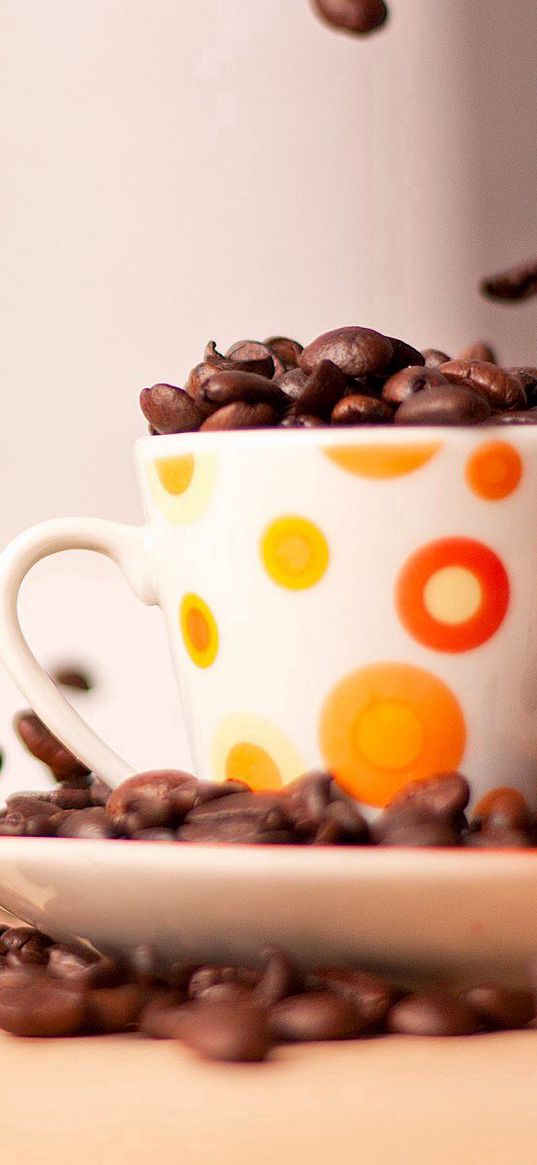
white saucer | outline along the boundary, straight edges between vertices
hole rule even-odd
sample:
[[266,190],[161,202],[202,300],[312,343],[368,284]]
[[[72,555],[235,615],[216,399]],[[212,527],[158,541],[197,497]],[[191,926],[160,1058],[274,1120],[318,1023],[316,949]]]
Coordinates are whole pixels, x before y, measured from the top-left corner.
[[111,954],[129,950],[139,943],[152,943],[165,957],[255,961],[263,945],[279,945],[304,964],[339,962],[365,965],[426,979],[479,980],[497,978],[524,981],[537,957],[537,852],[285,847],[213,846],[57,839],[1,838],[0,843],[0,906],[60,940],[82,939]]

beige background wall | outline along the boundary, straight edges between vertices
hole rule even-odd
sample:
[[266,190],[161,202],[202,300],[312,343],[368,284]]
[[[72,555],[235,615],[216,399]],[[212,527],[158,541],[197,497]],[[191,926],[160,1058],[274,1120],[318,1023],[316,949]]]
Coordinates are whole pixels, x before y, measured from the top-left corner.
[[[537,249],[535,199],[537,181],[535,61],[537,22],[534,0],[518,0],[515,17],[502,0],[393,1],[394,17],[387,31],[362,44],[331,33],[312,18],[306,0],[48,0],[0,0],[0,381],[2,397],[0,542],[40,518],[75,511],[138,521],[130,458],[130,443],[145,429],[136,409],[138,389],[160,378],[179,383],[209,336],[226,346],[235,338],[285,330],[305,340],[336,323],[359,322],[452,350],[478,335],[497,339],[506,359],[535,362],[536,305],[508,310],[480,303],[474,287],[480,275]],[[187,760],[158,615],[138,608],[108,564],[89,565],[82,557],[43,566],[27,589],[25,609],[35,644],[48,660],[79,644],[101,675],[101,687],[89,703],[93,721],[139,765]],[[10,745],[7,784],[36,779],[11,741],[6,722],[19,699],[3,676],[0,681],[0,741]]]

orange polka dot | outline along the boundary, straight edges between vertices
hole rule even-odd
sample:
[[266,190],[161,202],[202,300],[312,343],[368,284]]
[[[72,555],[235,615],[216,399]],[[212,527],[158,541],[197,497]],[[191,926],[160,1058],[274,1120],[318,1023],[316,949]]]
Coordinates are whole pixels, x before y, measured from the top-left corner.
[[471,489],[481,498],[492,501],[502,500],[514,492],[520,483],[523,471],[521,456],[514,448],[504,441],[490,441],[480,447],[468,460],[466,467],[466,480]]
[[155,463],[155,467],[158,478],[165,491],[174,496],[182,495],[189,487],[193,478],[195,466],[194,458],[191,454],[177,457],[159,458]]
[[457,769],[464,754],[466,735],[464,716],[455,696],[441,680],[424,670],[404,663],[381,663],[369,665],[352,673],[339,682],[329,695],[322,710],[319,727],[320,746],[326,766],[349,793],[364,803],[378,807],[386,805],[396,793],[411,781],[439,772]]
[[327,447],[322,451],[341,468],[351,473],[368,478],[384,479],[407,475],[423,466],[436,455],[442,446],[441,442],[423,442],[403,446],[391,445]]
[[193,662],[200,668],[207,668],[213,663],[218,652],[219,642],[218,628],[214,617],[208,605],[197,594],[186,594],[181,601],[179,613],[180,626],[185,646]]
[[483,544],[471,539],[453,537],[430,543],[422,547],[407,561],[397,580],[395,599],[399,618],[410,635],[425,646],[441,652],[456,653],[474,649],[489,640],[502,624],[508,609],[510,590],[507,572],[498,556]]
[[240,780],[246,782],[254,791],[267,791],[282,788],[282,777],[277,765],[267,751],[258,745],[245,741],[234,744],[226,757],[225,776],[227,780]]
[[328,544],[322,532],[312,521],[299,516],[291,515],[278,518],[270,524],[264,533],[261,544],[262,559],[269,575],[279,586],[294,590],[306,589],[318,583],[327,569],[329,558]]

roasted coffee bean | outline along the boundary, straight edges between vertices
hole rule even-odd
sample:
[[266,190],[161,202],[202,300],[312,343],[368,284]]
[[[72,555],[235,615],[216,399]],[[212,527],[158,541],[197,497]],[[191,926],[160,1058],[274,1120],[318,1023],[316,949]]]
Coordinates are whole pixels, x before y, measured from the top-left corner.
[[311,374],[323,360],[329,360],[338,366],[347,376],[359,378],[371,374],[383,372],[388,365],[393,354],[392,344],[388,338],[372,330],[359,327],[343,327],[323,334],[318,337],[303,350],[300,360],[301,367]]
[[324,422],[318,417],[306,414],[296,413],[292,407],[286,414],[280,424],[281,428],[297,428],[308,429],[324,427]]
[[218,362],[213,361],[200,363],[190,372],[185,388],[188,393],[205,416],[209,415],[216,407],[211,401],[208,389],[214,377],[222,372],[230,373],[255,375],[270,379],[274,376],[275,368],[275,360],[268,352],[264,357],[248,360],[230,360],[223,358]]
[[429,348],[424,350],[422,354],[424,358],[426,366],[434,368],[438,368],[445,363],[449,362],[451,358],[445,353],[437,349]]
[[218,365],[225,365],[226,361],[225,355],[218,351],[215,341],[212,340],[207,342],[205,347],[203,356],[204,362],[211,363]]
[[26,818],[18,814],[10,814],[0,819],[0,836],[24,836],[26,832]]
[[288,398],[295,400],[300,397],[309,379],[309,375],[303,369],[296,367],[289,370],[283,376],[279,377],[277,382]]
[[475,1034],[479,1029],[481,1023],[475,1010],[461,999],[441,991],[412,993],[394,1004],[387,1017],[387,1029],[393,1033],[423,1036],[458,1036]]
[[279,415],[277,410],[270,405],[262,402],[252,404],[244,402],[235,402],[218,409],[207,418],[200,427],[202,431],[221,431],[243,429],[243,430],[261,428],[272,426],[277,422]]
[[93,786],[86,788],[73,787],[68,784],[64,784],[45,794],[46,800],[59,809],[80,809],[87,808],[93,804],[92,790]]
[[424,819],[410,813],[395,817],[382,827],[376,821],[373,826],[373,836],[378,845],[383,845],[414,848],[440,847],[445,848],[460,845],[460,835],[458,830],[450,823],[439,818]]
[[507,828],[501,829],[497,827],[475,832],[471,831],[463,837],[463,842],[466,847],[478,849],[511,849],[530,848],[533,841],[527,832]]
[[345,393],[348,383],[348,377],[333,363],[329,360],[323,360],[309,377],[302,392],[295,400],[295,409],[297,413],[328,418],[334,406]]
[[290,823],[289,815],[286,810],[284,796],[280,793],[260,792],[254,793],[249,789],[242,789],[230,795],[200,799],[186,816],[186,822],[215,821],[235,819],[240,820],[250,819],[261,822],[269,828],[287,827]]
[[478,341],[469,345],[460,352],[456,359],[464,361],[474,361],[485,362],[494,364],[498,364],[497,356],[494,349],[488,344],[482,341]]
[[219,781],[199,780],[196,792],[195,806],[212,802],[240,793],[252,793],[251,789],[245,782],[234,779],[228,779],[223,781]]
[[30,931],[28,939],[19,946],[14,946],[9,949],[5,957],[5,965],[10,968],[14,968],[28,966],[44,966],[48,963],[49,957],[49,943],[43,941],[43,937],[37,932]]
[[525,393],[519,378],[494,364],[476,360],[471,361],[453,360],[441,366],[441,373],[450,381],[459,385],[463,384],[485,398],[493,409],[498,411],[523,409],[527,403]]
[[537,408],[530,409],[522,411],[516,410],[512,412],[498,413],[494,414],[483,423],[488,427],[504,426],[537,425]]
[[72,784],[79,783],[87,784],[87,775],[89,771],[86,766],[82,765],[70,751],[49,731],[36,714],[30,711],[25,711],[20,713],[15,717],[14,726],[20,738],[28,750],[51,769],[56,780]]
[[92,776],[89,788],[92,804],[97,805],[106,805],[113,789],[101,778]]
[[63,686],[74,690],[89,691],[94,686],[91,678],[87,672],[81,668],[74,667],[70,665],[63,665],[56,668],[52,673],[52,678],[59,684]]
[[244,372],[222,371],[218,370],[203,388],[202,397],[211,403],[220,406],[230,405],[235,402],[244,402],[248,404],[254,404],[261,403],[270,405],[276,408],[285,406],[287,402],[286,395],[275,381],[252,373]]
[[[140,987],[134,983],[126,983],[118,986],[93,988],[84,996],[87,1012],[87,1024],[90,1030],[105,1034],[117,1033],[133,1029],[144,1005],[144,996]],[[1,993],[1,978],[0,980],[0,995]]]
[[270,370],[270,362],[273,361],[273,354],[269,346],[262,342],[247,340],[243,340],[234,343],[227,351],[225,355],[227,360],[234,362],[244,363],[259,362],[263,361],[267,362],[268,368],[266,375],[271,376],[274,370],[274,364],[272,364],[272,370]]
[[47,969],[49,974],[56,978],[68,980],[75,982],[79,981],[84,982],[84,977],[90,967],[94,966],[99,960],[97,955],[70,946],[66,944],[54,944],[49,948]]
[[55,836],[59,825],[63,816],[61,813],[57,813],[52,816],[38,814],[26,819],[25,836],[44,837]]
[[203,420],[204,416],[191,396],[181,388],[166,384],[156,384],[151,387],[144,388],[140,395],[140,406],[145,417],[157,434],[169,434],[194,431],[198,429]]
[[369,840],[369,826],[357,806],[348,799],[330,803],[325,809],[313,839],[314,845],[354,845],[367,844]]
[[329,990],[343,997],[353,1006],[357,1019],[357,1031],[362,1034],[380,1030],[396,995],[394,988],[385,980],[378,976],[366,971],[337,967],[333,968],[320,968],[311,973],[307,983],[317,990],[322,989]]
[[195,1023],[187,1023],[182,1035],[189,1047],[205,1059],[220,1062],[259,1062],[267,1057],[272,1044],[266,1011],[250,1002],[234,1001],[233,1003],[223,1002],[214,1002],[197,1005],[196,1010]]
[[264,344],[272,354],[276,356],[286,369],[292,369],[297,367],[299,363],[301,354],[303,350],[303,346],[295,340],[286,337],[276,336],[272,336],[265,340]]
[[486,278],[481,282],[480,287],[481,292],[485,297],[502,301],[513,302],[529,298],[537,294],[537,261],[529,261],[512,267],[506,271]]
[[153,800],[146,798],[142,798],[133,801],[129,810],[123,815],[119,814],[114,817],[114,824],[118,832],[128,837],[138,834],[143,831],[164,829],[167,833],[173,824],[178,824],[182,818],[182,813],[176,814],[172,799]]
[[422,353],[404,341],[392,337],[388,337],[392,346],[392,356],[389,363],[384,371],[383,375],[389,377],[403,369],[412,366],[423,366],[425,363],[425,358]]
[[333,27],[355,34],[367,34],[382,27],[388,18],[388,10],[384,0],[312,0],[313,7],[323,21]]
[[294,829],[301,835],[313,837],[322,821],[325,810],[332,800],[339,792],[331,775],[327,773],[315,772],[299,778],[288,784],[284,790],[284,800],[286,812],[290,818]]
[[251,990],[257,983],[260,975],[253,969],[239,966],[219,965],[208,965],[196,968],[189,977],[188,986],[188,997],[193,1000],[201,998],[208,990],[216,986],[237,986]]
[[168,843],[176,840],[175,830],[163,828],[150,828],[132,832],[129,836],[131,840],[151,842],[164,842]]
[[[491,406],[485,397],[460,384],[453,383],[450,387],[431,388],[423,392],[419,392],[407,400],[400,406],[395,415],[395,424],[424,425],[476,425],[486,420],[491,414]],[[446,366],[442,365],[442,373]]]
[[84,997],[78,992],[44,975],[12,972],[0,976],[0,1028],[18,1036],[33,1037],[55,1037],[72,1035],[81,1030],[85,1024],[87,1011]]
[[329,991],[317,991],[287,997],[273,1006],[270,1013],[270,1028],[273,1038],[277,1041],[295,1042],[337,1040],[351,1038],[359,1033],[359,1023],[354,1006],[342,996]]
[[536,1010],[536,1002],[534,993],[528,990],[516,989],[509,989],[496,984],[490,984],[471,988],[463,993],[462,998],[478,1015],[484,1027],[494,1030],[506,1030],[526,1027],[535,1018]]
[[92,839],[110,839],[116,836],[113,824],[104,807],[96,806],[88,809],[67,811],[57,828],[57,836],[67,838]]
[[411,366],[403,369],[390,377],[386,382],[382,390],[382,399],[392,405],[398,405],[411,397],[416,393],[433,388],[440,388],[449,383],[439,370],[425,366]]
[[138,774],[126,780],[113,790],[107,800],[106,811],[113,820],[123,817],[134,805],[139,805],[142,799],[158,803],[173,804],[178,815],[184,816],[195,805],[199,782],[191,774],[178,770],[156,770]]
[[532,816],[525,798],[519,791],[508,787],[500,787],[490,791],[477,802],[471,818],[480,822],[482,827],[486,829],[501,829],[531,831],[533,826]]
[[331,415],[331,421],[333,425],[341,425],[384,424],[391,421],[393,416],[392,410],[384,401],[358,393],[355,393],[342,398],[335,406]]
[[432,817],[450,820],[457,820],[467,807],[470,797],[470,787],[466,779],[458,772],[434,774],[429,777],[415,780],[403,787],[392,799],[385,813],[396,812],[402,808],[411,809]]
[[14,951],[20,952],[28,943],[38,944],[41,950],[48,951],[52,944],[50,937],[37,929],[30,927],[20,926],[22,927],[5,927],[0,937],[0,949],[4,953]]
[[38,795],[26,794],[14,794],[8,797],[6,804],[8,812],[18,814],[27,819],[36,815],[49,816],[54,816],[58,811],[56,805],[43,798]]
[[139,1019],[139,1028],[142,1033],[154,1039],[182,1039],[186,1031],[196,1022],[197,1008],[193,1004],[182,1005],[173,998],[173,992],[160,995],[150,1001],[144,1008]]
[[292,832],[288,829],[283,828],[277,829],[264,826],[262,822],[251,818],[231,818],[219,820],[185,822],[177,832],[177,840],[184,842],[206,844],[220,843],[231,844],[254,844],[277,845],[291,844],[294,840]]
[[511,367],[508,371],[520,380],[525,391],[529,409],[537,405],[537,368],[532,366]]
[[262,974],[253,990],[253,998],[263,1006],[272,1006],[295,991],[299,990],[302,986],[298,972],[289,958],[282,950],[270,948],[262,952],[265,964]]

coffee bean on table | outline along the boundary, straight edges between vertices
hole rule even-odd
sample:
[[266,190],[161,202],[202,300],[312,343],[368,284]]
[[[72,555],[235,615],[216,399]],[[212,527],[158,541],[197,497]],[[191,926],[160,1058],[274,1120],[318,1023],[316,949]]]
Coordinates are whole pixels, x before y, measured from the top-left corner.
[[270,1014],[270,1029],[274,1040],[293,1042],[335,1040],[346,1039],[357,1035],[359,1031],[359,1023],[354,1006],[344,997],[329,991],[317,991],[287,997],[272,1007]]
[[88,1027],[92,1030],[103,1034],[108,1033],[122,1032],[133,1029],[144,1005],[144,995],[140,986],[135,983],[126,983],[118,986],[94,988],[88,991],[85,997]]
[[388,10],[384,0],[312,0],[313,7],[324,22],[341,30],[356,34],[365,34],[370,33],[382,27],[388,18]]
[[[491,414],[491,406],[485,397],[460,384],[453,383],[449,386],[433,388],[417,393],[402,403],[395,415],[395,423],[413,425],[476,425],[486,421]],[[440,369],[444,372],[445,364]]]
[[488,298],[500,301],[513,302],[529,298],[537,294],[537,260],[530,261],[515,265],[504,272],[490,276],[482,280],[480,286],[481,293]]
[[218,409],[207,418],[199,428],[203,431],[219,431],[262,428],[274,425],[278,419],[279,413],[272,405],[260,402],[252,404],[240,401],[232,403]]
[[472,987],[463,993],[462,998],[478,1015],[483,1025],[489,1029],[498,1030],[506,1030],[526,1027],[536,1016],[536,1001],[534,993],[528,990],[518,989],[511,989],[495,984]]
[[352,326],[339,328],[325,333],[318,337],[303,350],[300,359],[300,366],[311,374],[323,360],[329,360],[338,366],[342,372],[351,377],[360,377],[383,372],[393,355],[392,344],[388,338],[370,329]]
[[173,997],[173,991],[167,994],[159,995],[146,1004],[140,1016],[139,1027],[142,1033],[154,1039],[183,1039],[189,1027],[195,1026],[198,1007],[194,1004],[188,1004],[184,1005]]
[[477,360],[453,360],[441,366],[440,370],[446,379],[457,384],[464,384],[475,392],[485,397],[494,410],[511,410],[523,409],[527,404],[526,395],[519,377],[493,364]]
[[391,422],[393,415],[392,410],[384,401],[358,393],[354,393],[342,398],[335,406],[331,415],[331,421],[333,425],[340,425],[385,424]]
[[398,405],[411,397],[416,393],[421,391],[444,386],[448,384],[447,378],[437,369],[424,366],[411,366],[403,369],[391,376],[385,383],[382,390],[382,399],[392,405]]
[[31,711],[23,711],[15,717],[14,726],[20,738],[28,750],[51,769],[54,776],[59,782],[64,781],[71,784],[80,783],[87,785],[88,768],[79,762],[76,758],[49,730],[42,722],[36,714]]
[[475,1034],[481,1026],[477,1012],[465,1001],[445,992],[431,991],[411,994],[395,1003],[390,1010],[386,1022],[387,1029],[392,1033],[422,1036],[461,1036]]
[[156,384],[149,388],[144,388],[140,395],[140,405],[144,415],[154,430],[160,435],[194,431],[198,429],[205,416],[199,409],[196,403],[189,394],[179,387],[166,384]]
[[295,967],[285,952],[270,947],[263,954],[265,962],[264,970],[253,990],[253,996],[256,1001],[263,1006],[270,1006],[275,1004],[300,988],[300,977]]
[[195,1023],[187,1023],[182,1037],[190,1048],[203,1058],[218,1062],[260,1062],[266,1058],[272,1045],[272,1041],[266,1011],[250,1002],[213,1002],[196,1005]]
[[13,972],[0,975],[0,1028],[15,1035],[29,1037],[56,1037],[73,1035],[82,1029],[86,1020],[86,1003],[82,994],[38,973]]
[[395,989],[387,981],[372,973],[343,967],[317,968],[308,978],[308,985],[316,989],[327,989],[342,996],[354,1007],[357,1018],[357,1030],[361,1034],[377,1031],[382,1027],[390,1007],[395,1000],[396,994]]

